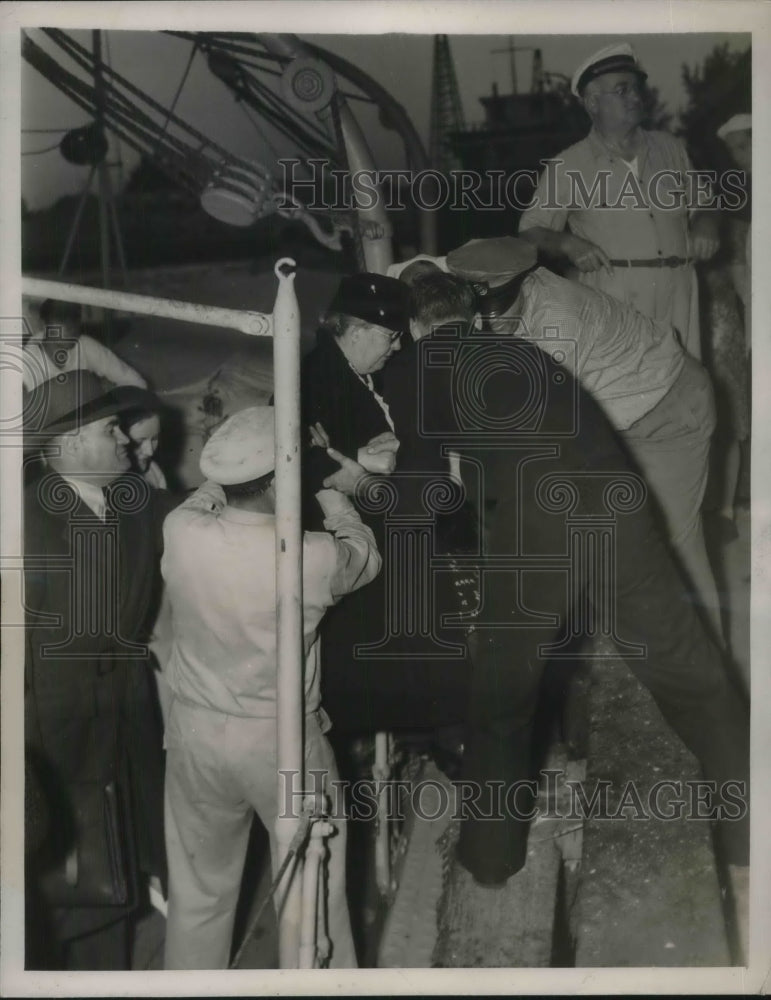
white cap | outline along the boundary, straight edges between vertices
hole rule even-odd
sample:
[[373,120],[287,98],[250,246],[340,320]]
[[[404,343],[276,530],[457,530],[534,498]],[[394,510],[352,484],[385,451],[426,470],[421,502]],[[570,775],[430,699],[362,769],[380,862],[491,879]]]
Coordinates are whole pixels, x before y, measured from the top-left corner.
[[739,131],[752,130],[752,121],[751,114],[741,113],[733,116],[717,130],[717,135],[720,139],[724,139],[728,135]]
[[639,66],[636,55],[632,47],[627,43],[617,43],[603,48],[590,56],[576,69],[571,81],[571,92],[576,96],[580,96],[585,85],[593,79],[610,72],[635,72],[645,80],[648,76]]
[[447,272],[448,269],[445,257],[436,257],[425,254],[419,254],[414,257],[402,262],[395,263],[388,265],[386,273],[388,277],[399,279],[402,271],[412,264],[419,261],[425,261],[433,263],[442,271]]
[[200,469],[205,478],[221,485],[233,485],[252,481],[274,470],[275,464],[275,431],[274,427],[275,411],[274,407],[262,405],[248,408],[234,414],[222,423],[206,443],[202,451],[199,462]]

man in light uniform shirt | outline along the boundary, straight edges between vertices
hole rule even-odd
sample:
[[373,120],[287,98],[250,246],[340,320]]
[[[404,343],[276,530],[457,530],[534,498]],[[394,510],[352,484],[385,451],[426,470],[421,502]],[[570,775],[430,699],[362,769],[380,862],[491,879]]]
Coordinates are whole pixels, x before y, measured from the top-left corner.
[[472,241],[446,255],[450,271],[478,284],[487,293],[480,298],[480,310],[493,330],[532,339],[550,354],[560,350],[561,361],[596,399],[630,451],[658,503],[669,541],[690,581],[695,598],[708,615],[716,638],[722,635],[719,598],[703,539],[701,508],[707,481],[710,444],[715,425],[714,400],[709,377],[700,364],[683,350],[671,326],[648,317],[604,293],[559,277],[545,268],[535,268],[535,252],[530,244],[512,237]]
[[[199,464],[208,481],[164,522],[165,551],[162,568],[172,609],[174,642],[166,676],[172,693],[167,719],[166,834],[170,881],[165,968],[226,968],[229,962],[233,924],[254,808],[269,833],[274,872],[280,864],[274,830],[276,815],[276,635],[274,463],[274,409],[251,407],[231,416],[206,443]],[[305,769],[324,771],[327,782],[337,778],[335,761],[325,734],[329,724],[320,704],[317,627],[327,608],[376,576],[382,563],[372,535],[342,492],[323,488],[316,494],[325,516],[325,532],[306,532],[303,555],[303,606],[305,665]],[[331,966],[356,967],[345,892],[345,824],[338,820],[337,833],[328,840],[328,932],[332,943]],[[361,468],[330,448],[330,455],[359,472]]]
[[544,168],[532,202],[520,218],[519,233],[547,255],[565,258],[577,269],[577,280],[627,303],[646,315],[674,326],[686,350],[697,359],[701,357],[696,276],[692,262],[710,258],[718,248],[716,221],[709,214],[699,210],[687,173],[693,169],[682,141],[667,132],[642,129],[644,110],[641,90],[647,75],[640,67],[632,48],[626,43],[609,46],[591,56],[575,71],[570,89],[582,102],[593,124],[587,137],[565,150]]

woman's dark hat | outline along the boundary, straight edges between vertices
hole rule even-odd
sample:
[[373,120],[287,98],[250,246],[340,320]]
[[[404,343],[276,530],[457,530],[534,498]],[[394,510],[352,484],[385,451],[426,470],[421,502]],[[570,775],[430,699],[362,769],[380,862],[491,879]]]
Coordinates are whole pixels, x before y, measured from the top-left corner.
[[120,412],[137,408],[158,409],[161,403],[152,392],[133,386],[116,386],[85,369],[60,374],[38,385],[30,393],[25,393],[23,414],[25,438],[32,444],[41,444],[50,438]]
[[348,315],[399,333],[408,332],[411,313],[411,299],[409,288],[399,280],[375,273],[366,272],[344,277],[327,312]]

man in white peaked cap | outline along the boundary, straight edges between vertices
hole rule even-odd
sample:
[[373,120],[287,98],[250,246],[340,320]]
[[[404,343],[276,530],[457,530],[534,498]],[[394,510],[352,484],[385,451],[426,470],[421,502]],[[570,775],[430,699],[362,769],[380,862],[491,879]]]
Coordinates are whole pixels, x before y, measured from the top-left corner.
[[518,232],[547,256],[565,259],[576,269],[578,281],[612,295],[652,318],[674,325],[686,350],[699,360],[701,354],[695,261],[709,258],[718,250],[717,227],[710,213],[694,210],[694,194],[686,172],[693,168],[682,141],[667,132],[644,130],[643,86],[647,77],[629,44],[620,42],[596,52],[578,67],[571,81],[571,91],[580,98],[593,124],[587,137],[560,153],[545,168],[530,206],[524,211]]
[[[277,813],[276,711],[277,707],[274,464],[274,408],[258,405],[233,414],[211,437],[201,453],[200,468],[208,482],[168,517],[164,525],[165,549],[162,568],[172,609],[174,645],[166,672],[172,696],[166,726],[166,837],[169,866],[169,902],[165,958],[166,969],[227,968],[230,959],[232,932],[253,812],[257,812],[269,834],[274,873],[280,864],[274,830]],[[326,531],[305,533],[303,556],[303,598],[306,772],[323,772],[326,790],[338,778],[333,753],[325,736],[330,724],[320,704],[317,627],[327,608],[376,577],[382,563],[373,536],[342,492],[323,488],[315,495],[324,513]],[[332,968],[356,967],[345,889],[345,823],[334,809],[336,832],[329,840],[327,915]],[[330,448],[329,455],[359,473],[361,468]]]

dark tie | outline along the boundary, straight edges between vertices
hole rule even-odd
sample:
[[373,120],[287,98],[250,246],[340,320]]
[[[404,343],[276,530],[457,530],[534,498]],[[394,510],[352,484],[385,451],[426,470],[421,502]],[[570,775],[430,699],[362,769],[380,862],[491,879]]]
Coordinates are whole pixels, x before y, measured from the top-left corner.
[[105,520],[108,520],[116,515],[111,504],[111,485],[106,485],[101,488],[105,504],[104,512],[105,516]]

